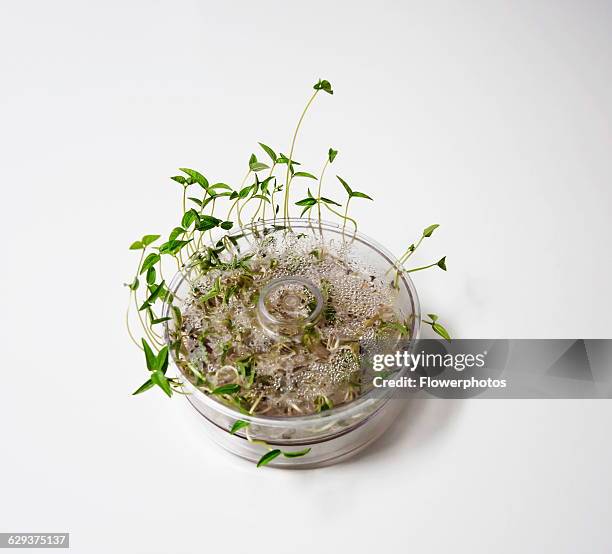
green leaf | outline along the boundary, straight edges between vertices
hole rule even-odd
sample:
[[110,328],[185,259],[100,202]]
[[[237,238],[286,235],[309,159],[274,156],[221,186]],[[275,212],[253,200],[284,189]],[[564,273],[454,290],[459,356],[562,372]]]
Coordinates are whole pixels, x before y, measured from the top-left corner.
[[200,216],[200,220],[196,226],[197,230],[202,231],[206,231],[214,228],[221,224],[221,220],[215,217],[208,215]]
[[380,330],[392,329],[396,331],[402,336],[409,336],[410,332],[406,325],[398,322],[381,322],[379,329]]
[[260,184],[260,189],[263,193],[267,193],[269,184],[272,181],[276,179],[276,177],[272,175],[263,180]]
[[136,250],[143,249],[144,247],[143,243],[140,241],[136,241],[132,243],[129,248],[131,250]]
[[179,168],[180,170],[188,175],[203,188],[206,190],[209,186],[208,180],[199,172],[192,169],[186,168]]
[[239,430],[247,427],[251,424],[250,423],[243,420],[237,420],[232,426],[230,430],[230,434],[234,434]]
[[202,207],[202,200],[199,199],[194,197],[188,197],[188,200],[190,200],[197,204],[198,206]]
[[178,175],[180,176],[175,176],[171,177],[171,179],[180,184],[184,186],[187,184],[187,181],[184,176]]
[[231,221],[225,221],[221,223],[220,226],[223,230],[228,230],[232,228],[233,226],[233,222]]
[[160,238],[160,235],[144,235],[141,240],[143,245],[147,246],[154,242],[155,241]]
[[317,177],[311,174],[311,173],[301,171],[299,172],[294,173],[293,177],[305,177],[317,180]]
[[218,395],[233,394],[240,391],[240,385],[236,384],[228,384],[215,388],[212,392],[213,395]]
[[373,200],[373,199],[364,193],[356,191],[353,191],[351,195],[351,197],[365,198],[366,199]]
[[301,165],[300,163],[294,160],[290,160],[287,156],[282,153],[280,153],[277,162],[277,164],[286,164],[297,165]]
[[439,224],[433,224],[424,229],[423,233],[423,237],[430,237],[433,233],[435,229],[439,227]]
[[149,268],[154,266],[155,264],[159,262],[160,258],[159,254],[154,253],[150,253],[144,260],[141,267],[140,272],[141,276],[144,272],[148,271]]
[[219,193],[215,193],[208,198],[203,202],[203,207],[204,207],[215,198],[224,197],[230,197],[236,193],[232,191],[225,191],[227,192]]
[[253,188],[253,185],[247,185],[249,186],[245,186],[243,189],[242,188],[238,194],[239,199],[243,199],[247,197]]
[[172,390],[169,382],[167,378],[160,370],[155,370],[151,375],[151,380],[154,384],[158,386],[165,392],[168,397],[172,397]]
[[216,297],[220,292],[220,278],[218,277],[209,291],[204,295],[199,298],[199,303],[204,303],[211,299]]
[[312,209],[313,205],[307,205],[302,211],[300,215],[301,218],[305,213],[306,213]]
[[232,188],[228,185],[224,183],[217,183],[209,187],[209,193],[211,188],[212,190],[219,189],[232,190]]
[[277,160],[277,156],[275,152],[268,146],[260,142],[258,142],[258,143],[262,149],[266,152],[271,159],[274,164]]
[[179,236],[185,233],[187,231],[181,227],[175,227],[172,231],[169,236],[169,241],[173,241]]
[[152,320],[151,323],[153,325],[165,322],[166,321],[168,321],[172,319],[171,317],[164,317],[160,318],[157,318]]
[[350,196],[354,193],[353,192],[351,188],[345,180],[340,177],[341,176],[336,175],[337,178],[341,183],[348,195]]
[[151,371],[155,370],[156,362],[156,356],[151,348],[147,342],[143,337],[142,342],[145,356],[146,360],[147,369]]
[[162,372],[165,376],[169,362],[168,355],[168,346],[164,346],[157,355],[155,365],[155,369]]
[[307,454],[311,451],[311,448],[307,448],[299,451],[288,451],[290,452],[283,451],[282,453],[284,457],[289,458],[294,458],[301,457]]
[[295,204],[299,206],[312,206],[316,204],[317,203],[315,199],[310,197],[309,197],[296,202]]
[[190,239],[186,241],[180,240],[171,240],[165,243],[159,247],[160,254],[165,254],[176,255],[182,248],[194,239]]
[[437,263],[437,266],[442,269],[442,270],[447,271],[446,262],[446,256],[442,257]]
[[147,284],[151,285],[155,284],[156,278],[156,271],[154,266],[152,266],[148,268],[146,278]]
[[132,282],[133,283],[124,283],[124,285],[129,287],[131,289],[129,290],[135,291],[138,289],[139,285],[139,281],[137,277],[136,276]]
[[281,455],[281,450],[277,449],[275,449],[268,452],[261,457],[257,464],[258,468],[267,464],[276,458],[280,455]]
[[315,84],[313,88],[316,90],[323,90],[329,94],[333,94],[333,91],[330,82],[326,80],[323,80],[319,79],[319,81]]
[[434,322],[439,319],[439,316],[436,314],[427,314],[428,317]]
[[199,219],[199,214],[195,209],[191,209],[184,213],[182,218],[181,225],[184,229],[188,229],[191,224]]
[[140,386],[137,390],[132,393],[132,395],[137,395],[150,389],[154,386],[153,380],[149,379],[147,381]]
[[448,332],[441,324],[437,323],[433,323],[432,325],[432,329],[439,335],[450,342],[451,338]]
[[259,199],[268,203],[270,203],[270,198],[269,200],[266,196],[260,195],[254,195],[250,198],[257,199]]
[[250,169],[255,172],[261,171],[267,169],[269,169],[269,166],[263,163],[259,162],[255,162],[251,164],[250,165]]
[[177,306],[172,306],[173,316],[175,323],[176,327],[178,328],[182,327],[183,317],[182,319],[182,314],[180,310]]
[[323,202],[327,204],[331,204],[336,206],[340,206],[342,205],[330,199],[323,197],[322,197],[319,199]]
[[150,295],[141,306],[138,311],[144,310],[152,306],[154,302],[158,299],[164,288],[165,282],[163,281],[154,288]]
[[333,162],[336,157],[338,153],[338,151],[331,148],[330,148],[328,152],[328,158],[330,163],[334,163]]

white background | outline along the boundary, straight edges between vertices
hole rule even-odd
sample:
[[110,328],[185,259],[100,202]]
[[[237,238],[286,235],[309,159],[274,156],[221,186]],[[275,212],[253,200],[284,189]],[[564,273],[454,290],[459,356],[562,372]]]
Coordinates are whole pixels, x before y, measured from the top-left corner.
[[0,531],[70,532],[74,553],[311,552],[610,552],[612,465],[609,401],[430,401],[411,405],[384,438],[357,459],[331,468],[300,472],[260,470],[215,448],[186,423],[181,399],[168,400],[155,390],[134,399],[129,393],[146,378],[140,352],[129,344],[121,321],[135,259],[126,246],[144,233],[168,232],[178,214],[178,186],[167,179],[180,166],[199,168],[214,181],[237,183],[258,140],[287,152],[291,131],[317,77],[331,80],[336,94],[320,96],[304,124],[296,155],[305,168],[317,173],[329,145],[341,151],[333,169],[377,201],[354,206],[363,231],[399,254],[430,222],[442,224],[417,260],[426,263],[447,254],[449,271],[422,272],[414,278],[425,310],[438,312],[455,336],[478,338],[606,338],[611,336],[610,251],[612,80],[612,3],[601,1],[361,2],[3,1],[0,10],[0,123],[2,267],[1,366]]

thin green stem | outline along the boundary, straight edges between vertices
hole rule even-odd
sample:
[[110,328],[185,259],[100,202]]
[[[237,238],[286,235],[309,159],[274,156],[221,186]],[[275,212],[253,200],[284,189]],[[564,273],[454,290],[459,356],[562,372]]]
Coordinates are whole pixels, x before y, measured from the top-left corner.
[[353,223],[355,229],[355,233],[357,230],[357,223],[353,218],[346,216],[345,216],[341,213],[331,208],[328,204],[324,203],[322,204],[330,211],[344,220],[347,220]]
[[134,291],[130,291],[130,294],[126,312],[125,319],[126,326],[129,336],[136,346],[142,350],[144,350],[142,346],[135,338],[132,333],[129,320],[130,315],[130,311],[132,300],[131,296],[134,294]]
[[409,248],[398,260],[398,264],[403,264],[417,249],[425,238],[424,236],[421,236],[412,250]]
[[163,275],[162,268],[161,257],[161,255],[158,264],[158,266],[160,277],[162,281],[165,281],[165,279]]
[[230,220],[231,214],[234,208],[238,202],[239,198],[236,198],[230,208],[226,217],[226,220]]
[[152,342],[154,346],[156,345],[159,347],[163,346],[163,343],[160,343],[149,329],[149,327],[146,322],[142,317],[141,313],[138,306],[138,302],[136,294],[134,294],[134,304],[136,308],[138,317],[142,326],[143,330],[147,336]]
[[409,273],[419,271],[433,267],[439,264],[437,263],[439,262],[435,262],[429,265],[416,268],[408,270],[403,270],[407,273]]
[[[319,179],[317,195],[317,200],[319,200],[321,196],[323,178],[324,178],[325,171],[329,163],[329,155],[326,160],[322,169],[321,174]],[[319,201],[317,206],[319,223],[321,223],[321,212],[320,201]]]
[[348,213],[349,204],[351,199],[349,195],[349,197],[346,203],[344,216],[344,220],[342,230],[344,234],[344,232],[345,228],[347,219]]
[[285,179],[286,185],[284,199],[284,219],[288,221],[289,215],[289,202],[291,165],[293,160],[293,153],[298,132],[305,115],[308,109],[316,97],[320,89],[317,89],[312,95],[302,113],[299,119],[293,135],[289,155],[289,159],[287,163],[286,180]]
[[[216,198],[213,198],[211,202],[211,211],[210,213],[211,217],[214,216]],[[212,229],[210,229],[209,232],[209,237],[212,244],[214,241],[213,235],[212,233]],[[202,241],[202,237],[204,233],[201,234],[198,246],[198,249],[200,246]]]

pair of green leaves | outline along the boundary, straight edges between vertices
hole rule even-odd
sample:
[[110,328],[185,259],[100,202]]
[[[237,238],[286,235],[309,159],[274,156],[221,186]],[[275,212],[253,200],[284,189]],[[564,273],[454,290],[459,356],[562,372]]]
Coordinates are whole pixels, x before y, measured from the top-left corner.
[[371,200],[373,200],[373,199],[364,193],[357,191],[352,190],[352,189],[345,180],[340,177],[341,176],[336,175],[337,179],[339,180],[350,198],[363,198]]
[[290,170],[293,166],[301,165],[300,163],[294,160],[290,160],[286,155],[281,152],[278,157],[277,162],[277,164],[285,164],[290,166]]
[[298,451],[283,451],[279,449],[275,449],[271,450],[262,456],[258,462],[257,465],[258,468],[266,465],[281,455],[287,458],[295,458],[304,456],[310,452],[312,448],[308,448]]
[[319,79],[319,81],[315,84],[313,88],[316,90],[322,90],[326,92],[331,95],[333,95],[333,92],[332,87],[329,81]]
[[194,239],[185,240],[181,240],[173,239],[175,240],[170,240],[160,246],[158,250],[160,254],[166,254],[174,256],[183,248]]
[[210,230],[218,226],[225,230],[229,230],[233,225],[233,221],[225,221],[210,215],[201,215],[194,209],[190,209],[184,213],[181,222],[181,226],[174,229],[169,240],[173,240],[173,234],[178,233],[176,236],[187,231],[193,223],[196,229],[202,232]]
[[[272,160],[275,165],[280,164],[288,164],[291,171],[293,172],[293,165],[300,165],[297,161],[291,160],[283,154],[278,155],[268,146],[262,143],[258,143],[264,150]],[[250,170],[256,173],[263,170],[270,169],[268,165],[263,163],[258,160],[255,154],[251,154],[249,161],[249,166]],[[317,179],[313,175],[312,178]]]
[[147,310],[152,307],[158,298],[163,298],[165,292],[165,281],[162,280],[158,285],[150,285],[149,290],[150,294],[149,295],[140,307],[138,311]]
[[450,342],[451,340],[450,334],[448,332],[445,327],[438,323],[439,316],[435,314],[427,314],[431,321],[422,321],[431,326],[434,332],[435,332],[440,336],[446,340]]
[[137,250],[144,249],[158,239],[161,235],[144,235],[140,240],[132,243],[129,248],[131,250]]
[[[311,450],[311,448],[307,448],[299,451],[283,451],[279,449],[273,449],[263,455],[257,463],[258,468],[266,465],[279,456],[282,455],[287,458],[295,458],[307,455]],[[250,422],[242,420],[235,421],[230,430],[230,434],[235,434],[236,432],[249,426]]]
[[326,395],[320,395],[315,400],[315,407],[317,412],[321,412],[333,409],[333,403]]
[[308,188],[308,196],[305,198],[295,203],[295,204],[304,208],[302,211],[300,216],[302,216],[316,205],[320,203],[323,203],[338,206],[342,206],[334,201],[330,199],[325,197],[315,198],[311,192]]
[[176,176],[170,178],[186,187],[191,184],[196,183],[206,190],[209,188],[209,183],[206,177],[199,172],[195,170],[188,168],[180,168],[178,169],[188,175],[190,179],[186,179],[181,176]]
[[168,347],[164,346],[157,355],[153,351],[145,339],[143,337],[142,341],[146,362],[147,368],[151,373],[150,378],[137,389],[132,395],[136,395],[146,391],[156,386],[162,389],[167,396],[171,397],[173,392],[166,374],[168,366]]
[[251,156],[249,160],[249,166],[250,170],[254,172],[258,172],[267,169],[269,169],[269,166],[263,163],[258,161],[256,156],[254,155],[256,154],[251,154]]

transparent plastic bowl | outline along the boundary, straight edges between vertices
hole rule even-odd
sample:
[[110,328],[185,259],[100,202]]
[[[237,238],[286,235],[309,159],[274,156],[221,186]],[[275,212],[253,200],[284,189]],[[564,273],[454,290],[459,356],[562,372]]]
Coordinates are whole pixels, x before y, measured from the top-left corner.
[[[271,447],[288,451],[312,448],[306,456],[294,458],[277,457],[267,465],[272,467],[299,468],[314,467],[338,462],[358,452],[382,434],[395,418],[404,401],[392,398],[392,389],[370,391],[350,402],[319,413],[304,416],[274,417],[262,415],[246,415],[195,387],[179,368],[179,375],[187,393],[186,398],[201,417],[202,424],[218,444],[234,454],[255,462],[269,449],[255,441],[264,441]],[[294,233],[312,234],[326,243],[350,242],[350,253],[381,276],[388,272],[389,280],[394,278],[396,258],[381,245],[360,233],[350,232],[333,223],[291,218],[288,225]],[[398,282],[398,292],[395,309],[411,322],[410,337],[418,340],[420,328],[420,309],[416,290],[407,273],[401,273]],[[233,235],[241,244],[243,253],[247,253],[251,244],[262,238],[274,224],[271,220],[250,226]],[[190,264],[174,277],[170,286],[174,304],[180,308],[180,299],[184,298],[190,287]],[[228,431],[238,419],[249,422],[250,426],[233,435]],[[166,325],[166,338],[169,343],[174,321],[170,320]],[[166,302],[163,317],[171,317],[171,306]],[[406,368],[397,373],[397,378],[402,376]],[[286,229],[278,229],[274,233],[284,233]],[[283,225],[279,218],[275,225]],[[174,359],[174,349],[170,348]]]

